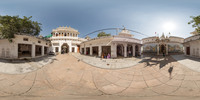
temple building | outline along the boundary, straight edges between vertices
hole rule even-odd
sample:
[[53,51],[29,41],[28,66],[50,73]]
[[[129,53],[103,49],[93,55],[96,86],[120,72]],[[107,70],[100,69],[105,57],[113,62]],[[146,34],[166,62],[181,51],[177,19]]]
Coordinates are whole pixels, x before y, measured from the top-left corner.
[[184,54],[189,56],[200,57],[200,49],[199,51],[200,47],[200,34],[196,34],[196,35],[191,36],[185,39],[184,40],[184,44],[183,42],[185,50]]
[[144,50],[141,52],[146,53],[154,53],[158,55],[162,54],[164,53],[165,55],[172,54],[182,53],[184,52],[184,48],[182,43],[184,42],[184,38],[172,36],[168,36],[170,37],[164,35],[164,32],[161,37],[158,36],[150,37],[142,39],[143,47],[142,49]]
[[67,27],[67,26],[65,27],[59,27],[55,29],[53,29],[51,35],[52,33],[52,37],[48,38],[51,40],[52,47],[52,51],[58,53],[62,53],[75,52],[79,52],[80,48],[80,43],[84,41],[86,41],[86,39],[80,38],[77,36],[80,34],[77,29],[76,31],[75,29],[70,27],[71,26]]
[[16,59],[31,58],[40,57],[48,54],[49,51],[50,41],[48,41],[44,39],[37,37],[29,35],[15,35],[15,38],[12,39],[12,41],[8,41],[8,39],[6,39],[0,38],[0,58],[12,59]]
[[94,56],[105,57],[103,58],[110,56],[110,58],[125,57],[129,57],[136,56],[140,55],[141,51],[141,49],[140,49],[142,45],[141,42],[141,40],[133,38],[133,35],[129,33],[131,32],[129,31],[124,28],[121,32],[118,33],[118,35],[112,36],[101,37],[90,39],[92,40],[85,41],[80,44],[80,48],[81,53],[87,55]]

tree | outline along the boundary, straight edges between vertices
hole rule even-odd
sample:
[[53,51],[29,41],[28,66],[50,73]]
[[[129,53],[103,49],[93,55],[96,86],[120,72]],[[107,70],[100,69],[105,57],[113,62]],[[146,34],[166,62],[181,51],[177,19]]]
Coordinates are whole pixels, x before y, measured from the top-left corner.
[[98,33],[97,37],[110,36],[112,34],[106,34],[105,32],[101,32],[99,33]]
[[2,38],[9,39],[7,40],[12,41],[12,38],[14,38],[14,34],[27,34],[35,36],[38,36],[41,30],[42,30],[41,27],[42,24],[37,22],[38,21],[33,21],[31,20],[32,16],[28,17],[24,16],[23,18],[19,18],[19,16],[11,16],[5,15],[7,16],[0,16],[0,34],[1,32],[0,37]]
[[[191,16],[192,19],[190,22],[188,22],[188,24],[192,24],[192,27],[194,27],[195,28],[196,33],[200,34],[200,15],[195,17],[194,16]],[[193,23],[193,24],[192,23]],[[195,32],[194,32],[195,33]]]

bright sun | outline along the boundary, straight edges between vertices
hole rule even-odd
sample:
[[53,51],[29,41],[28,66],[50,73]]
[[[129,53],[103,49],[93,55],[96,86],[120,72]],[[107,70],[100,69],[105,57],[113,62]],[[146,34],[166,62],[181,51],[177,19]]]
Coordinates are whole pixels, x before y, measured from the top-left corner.
[[169,32],[174,30],[176,27],[176,25],[172,22],[168,22],[164,23],[163,27],[165,31],[169,31]]

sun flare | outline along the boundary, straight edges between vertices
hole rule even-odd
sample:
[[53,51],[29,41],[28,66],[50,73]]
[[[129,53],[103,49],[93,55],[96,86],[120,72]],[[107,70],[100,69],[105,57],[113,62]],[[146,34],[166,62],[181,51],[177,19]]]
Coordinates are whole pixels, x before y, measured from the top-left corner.
[[167,22],[163,24],[163,27],[165,31],[173,31],[176,27],[175,23],[171,22]]

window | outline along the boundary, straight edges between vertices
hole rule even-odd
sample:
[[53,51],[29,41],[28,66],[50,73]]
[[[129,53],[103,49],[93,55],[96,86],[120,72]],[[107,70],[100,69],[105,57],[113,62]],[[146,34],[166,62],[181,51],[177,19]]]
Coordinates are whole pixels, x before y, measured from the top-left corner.
[[41,41],[38,41],[38,43],[41,43]]
[[23,41],[28,41],[28,38],[23,38]]

